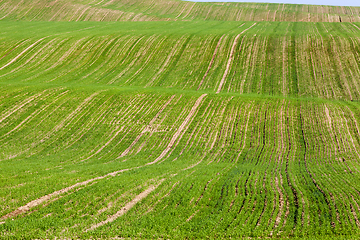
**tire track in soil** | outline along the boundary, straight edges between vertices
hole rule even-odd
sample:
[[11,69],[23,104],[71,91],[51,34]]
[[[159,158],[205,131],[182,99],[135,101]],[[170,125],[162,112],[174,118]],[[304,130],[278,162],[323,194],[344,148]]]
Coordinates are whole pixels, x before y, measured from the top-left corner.
[[162,179],[159,184],[155,185],[157,186],[152,185],[147,189],[143,192],[142,192],[129,202],[121,209],[118,212],[111,216],[106,219],[106,220],[99,223],[93,225],[84,232],[86,232],[91,231],[106,224],[114,221],[118,218],[125,214],[140,201],[145,198],[159,186],[165,179]]
[[[120,173],[134,169],[136,169],[144,166],[153,164],[157,162],[165,156],[179,137],[182,131],[186,128],[192,117],[201,103],[203,99],[208,94],[203,94],[198,98],[190,112],[178,130],[174,135],[167,147],[158,158],[154,161],[145,165],[117,171],[98,177],[94,178],[81,182],[75,184],[47,195],[41,197],[30,202],[25,205],[20,207],[14,211],[1,217],[0,216],[1,221],[9,218],[13,218],[19,215],[27,212],[31,209],[49,200],[54,197],[67,192],[78,187],[86,185],[97,180],[100,180],[111,176],[113,177]],[[90,98],[94,96],[88,97]]]
[[231,64],[232,63],[235,51],[235,48],[241,35],[245,32],[250,29],[258,23],[255,23],[248,28],[244,30],[239,34],[236,37],[234,41],[231,49],[230,54],[226,67],[225,71],[221,80],[218,87],[216,94],[220,93],[221,90],[225,82],[225,78],[226,78],[229,72]]
[[60,190],[56,191],[52,193],[41,197],[30,202],[25,205],[20,207],[12,212],[0,217],[0,220],[5,220],[10,218],[14,218],[21,214],[28,212],[30,209],[40,205],[41,204],[50,200],[54,197],[68,192],[78,187],[84,186],[97,180],[100,180],[109,177],[114,177],[118,174],[123,172],[128,171],[142,167],[143,166],[140,166],[131,168],[127,169],[124,169],[112,172],[102,176],[94,178],[81,182],[77,183],[73,185]]
[[[279,182],[277,177],[275,177],[275,185],[277,190],[279,194],[279,211],[275,221],[274,228],[277,228],[279,225],[281,221],[281,217],[283,214],[283,209],[285,204],[284,200],[284,196],[280,187],[279,186]],[[282,181],[281,179],[281,183],[282,185]]]
[[157,158],[152,162],[145,164],[147,165],[151,165],[156,163],[166,156],[165,155],[171,150],[177,140],[182,138],[182,132],[187,129],[188,125],[191,121],[193,116],[200,105],[202,101],[207,95],[208,94],[203,94],[197,99],[194,105],[190,111],[188,115],[185,119],[181,125],[175,133],[168,144],[168,145],[163,151],[158,158]]

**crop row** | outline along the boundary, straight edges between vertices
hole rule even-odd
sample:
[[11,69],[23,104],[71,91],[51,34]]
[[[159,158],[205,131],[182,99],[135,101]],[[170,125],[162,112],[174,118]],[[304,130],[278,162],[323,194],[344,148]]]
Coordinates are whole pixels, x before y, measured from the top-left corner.
[[307,5],[285,4],[266,4],[244,3],[200,3],[172,0],[165,0],[131,1],[123,0],[119,1],[107,0],[84,1],[76,0],[69,1],[39,0],[35,1],[19,0],[2,0],[0,8],[0,20],[5,19],[13,19],[31,21],[143,21],[166,20],[209,20],[232,21],[285,21],[308,22],[360,22],[360,7],[355,7],[325,6]]
[[64,87],[43,88],[18,85],[1,89],[0,121],[0,166],[2,179],[0,188],[2,199],[0,233],[2,237],[29,237],[40,236],[47,238],[52,236],[73,237],[105,236],[138,237],[171,237],[189,235],[189,228],[193,237],[294,236],[317,234],[348,234],[356,232],[359,227],[360,209],[360,191],[357,187],[359,179],[360,117],[358,103],[330,102],[216,95],[162,94],[149,91],[127,91],[79,89]]
[[[131,34],[126,30],[115,35],[108,35],[108,32],[128,24],[103,25],[86,28],[65,33],[50,34],[38,39],[27,40],[22,36],[9,37],[2,40],[13,45],[1,48],[0,69],[0,82],[12,82],[85,84],[140,87],[157,87],[216,92],[251,93],[273,95],[312,97],[319,97],[327,99],[337,99],[358,100],[360,96],[360,85],[354,80],[360,78],[359,63],[360,54],[357,24],[328,24],[318,23],[314,24],[284,23],[244,23],[240,25],[233,23],[227,28],[231,31],[215,34],[194,33],[199,24],[191,26],[194,32],[166,35],[158,33],[156,29],[147,31],[146,35],[141,34],[141,27]],[[178,24],[175,29],[181,29],[184,24]],[[104,31],[102,35],[98,36],[98,31]],[[214,26],[205,24],[210,28]]]

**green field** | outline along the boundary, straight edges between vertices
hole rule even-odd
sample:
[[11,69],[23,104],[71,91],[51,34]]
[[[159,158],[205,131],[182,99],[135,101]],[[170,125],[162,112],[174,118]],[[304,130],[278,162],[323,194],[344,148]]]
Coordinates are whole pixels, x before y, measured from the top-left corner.
[[[0,1],[0,239],[216,239],[360,239],[360,22],[360,8],[298,5],[234,3],[195,3],[170,0],[150,1],[12,0]],[[264,13],[272,15],[271,19],[264,18]],[[243,13],[237,19],[235,12]]]

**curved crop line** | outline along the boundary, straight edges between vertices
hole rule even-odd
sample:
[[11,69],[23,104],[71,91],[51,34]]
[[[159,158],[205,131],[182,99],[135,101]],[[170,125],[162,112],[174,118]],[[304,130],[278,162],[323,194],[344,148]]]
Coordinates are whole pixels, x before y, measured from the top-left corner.
[[84,161],[88,160],[89,159],[98,154],[106,147],[117,137],[119,133],[123,131],[124,127],[123,125],[110,139],[93,154],[91,155],[87,158],[81,161],[81,162]]
[[8,63],[2,67],[0,67],[0,71],[1,70],[5,68],[16,61],[18,59],[25,53],[34,46],[38,43],[47,38],[51,36],[46,36],[48,37],[44,37],[40,39],[34,43],[24,50],[18,55]]
[[24,44],[25,43],[29,41],[29,39],[24,41],[19,41],[21,42],[10,50],[5,53],[1,58],[0,56],[0,60],[1,60],[17,48]]
[[188,115],[176,132],[173,136],[168,145],[163,151],[158,158],[157,158],[152,162],[145,164],[147,165],[151,165],[156,163],[162,159],[171,149],[179,137],[181,138],[180,136],[184,129],[185,130],[188,126],[188,125],[192,119],[192,118],[196,111],[199,106],[204,98],[205,96],[206,98],[207,94],[204,94],[199,97],[190,111]]
[[[125,72],[129,70],[135,62],[136,58],[135,59],[134,61],[133,59],[133,63],[129,64],[124,70],[113,79],[112,79],[106,84],[110,84],[109,85],[114,83],[117,79],[121,78]],[[145,36],[141,36],[143,37],[138,38],[133,45],[132,45],[130,50],[128,50],[128,52],[127,56],[126,56],[124,61],[128,60],[127,59],[130,55],[137,45]],[[138,51],[138,58],[141,55],[140,51],[139,53]]]
[[69,121],[72,121],[74,116],[80,112],[82,112],[81,111],[85,105],[89,103],[92,99],[100,93],[101,92],[97,92],[88,97],[79,105],[78,105],[76,109],[72,112],[64,119],[57,125],[54,127],[52,132],[50,133],[53,133],[61,129],[65,124],[67,120],[72,119]]
[[32,101],[41,95],[42,94],[37,94],[25,100],[25,102],[24,102],[8,113],[0,119],[0,123],[2,122],[14,113],[16,112],[24,106]]
[[182,17],[182,19],[186,18],[190,13],[195,5],[197,3],[193,3],[193,4],[185,16]]
[[199,90],[208,74],[212,66],[217,54],[218,50],[219,47],[221,43],[224,36],[225,35],[222,35],[218,42],[213,54],[213,56],[209,64],[208,68],[201,81],[197,89],[198,90]]
[[180,17],[185,10],[188,4],[186,4],[181,11],[175,18],[176,19]]
[[[148,67],[150,61],[157,53],[156,51],[162,44],[166,39],[167,38],[163,38],[157,43],[156,44],[152,49],[151,53],[150,53],[145,61],[137,71],[129,78],[125,81],[125,83],[129,83],[130,82],[140,73],[147,67]],[[159,37],[155,37],[157,38],[153,40],[151,44],[152,46],[153,42]],[[143,53],[147,53],[146,51]],[[150,47],[149,48],[150,50]]]
[[[0,76],[0,78],[16,72],[17,70],[21,69],[31,61],[35,58],[38,58],[38,54],[39,55],[44,52],[45,52],[48,54],[44,56],[46,57],[42,57],[41,60],[38,60],[37,63],[28,69],[28,72],[30,72],[31,68],[34,68],[43,63],[48,55],[53,52],[57,50],[57,49],[52,46],[53,45],[52,43],[57,39],[55,38],[47,43],[31,56],[23,63],[21,65],[14,68],[12,68],[12,70]],[[52,47],[52,50],[50,51],[44,51],[48,46]],[[36,78],[39,74],[32,76],[32,78]],[[29,79],[29,78],[22,80],[25,81]],[[59,45],[60,45],[60,43],[56,44]]]
[[155,116],[149,123],[145,128],[136,138],[130,145],[117,159],[125,156],[129,153],[132,148],[140,139],[145,133],[151,131],[151,127],[156,120],[157,120],[159,116],[165,109],[170,103],[174,98],[175,96],[174,94],[163,106]]
[[54,104],[59,98],[61,96],[64,94],[65,94],[69,91],[64,91],[66,92],[61,93],[54,101],[44,107],[40,109],[38,109],[31,114],[20,123],[14,128],[5,134],[1,136],[0,137],[0,142],[4,140],[4,138],[13,132],[20,128],[27,122],[34,118],[49,107],[50,106]]
[[144,86],[146,87],[150,86],[155,80],[159,75],[163,73],[165,69],[171,61],[173,57],[174,57],[177,52],[178,51],[180,50],[179,45],[182,43],[184,36],[177,41],[175,45],[172,49],[170,53],[167,57],[165,61],[162,65],[161,67],[153,77],[150,82],[149,82]]
[[109,100],[108,98],[107,100],[102,103],[102,105],[97,109],[101,110],[95,115],[91,115],[93,116],[93,119],[91,121],[87,121],[87,124],[77,133],[73,134],[68,142],[68,144],[64,149],[64,150],[67,149],[72,146],[76,143],[89,131],[93,128],[95,124],[99,122],[101,118],[102,118],[105,116],[108,109],[108,106],[104,106]]
[[246,29],[236,36],[236,37],[233,43],[230,54],[226,67],[225,71],[219,85],[216,94],[220,93],[221,90],[224,83],[225,83],[225,79],[227,76],[230,69],[231,64],[233,60],[233,57],[235,52],[235,48],[241,35],[245,32],[247,31],[257,24],[258,23],[254,23],[254,24],[250,26],[250,27]]
[[2,217],[0,217],[0,220],[5,220],[9,218],[13,218],[23,213],[27,213],[30,209],[35,207],[51,199],[52,198],[61,194],[69,192],[71,190],[81,186],[84,186],[94,181],[103,179],[107,177],[114,177],[118,174],[123,172],[142,167],[143,166],[139,166],[137,167],[130,168],[128,169],[124,169],[109,173],[105,175],[87,180],[82,182],[77,183],[73,185],[60,190],[56,191],[52,193],[41,197],[30,202],[25,205],[20,207],[14,211],[5,215]]
[[145,198],[159,186],[165,179],[163,179],[156,185],[151,185],[149,188],[142,192],[129,202],[121,209],[113,215],[107,218],[106,220],[99,223],[93,225],[85,231],[89,231],[93,230],[110,222],[112,222],[116,220],[118,218],[125,214],[140,201]]
[[24,0],[22,0],[15,6],[13,6],[15,7],[11,10],[5,15],[1,18],[0,19],[1,20],[5,18],[9,15],[16,9],[18,8],[20,4],[24,2]]

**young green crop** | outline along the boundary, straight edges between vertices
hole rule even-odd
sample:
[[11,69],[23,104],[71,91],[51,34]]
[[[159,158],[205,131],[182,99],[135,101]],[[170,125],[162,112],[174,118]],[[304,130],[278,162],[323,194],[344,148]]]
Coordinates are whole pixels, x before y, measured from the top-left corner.
[[[202,239],[225,238],[325,239],[358,237],[360,225],[360,195],[359,188],[360,130],[358,25],[351,23],[180,21],[194,19],[248,19],[263,18],[264,11],[271,20],[286,20],[291,13],[296,21],[305,13],[306,20],[330,18],[342,11],[341,17],[358,15],[358,8],[349,8],[349,12],[335,8],[301,7],[297,5],[257,4],[203,4],[175,1],[114,2],[100,1],[67,1],[72,10],[67,15],[62,1],[45,3],[50,10],[42,15],[36,11],[43,11],[41,5],[24,12],[32,3],[25,1],[5,1],[0,11],[9,13],[6,19],[47,18],[51,15],[54,20],[77,20],[81,22],[54,22],[0,21],[0,193],[0,239],[101,238],[141,238]],[[115,20],[123,20],[175,18],[179,21],[159,22],[92,22]],[[319,15],[314,9],[327,9]],[[120,18],[117,11],[124,11]],[[16,3],[18,7],[8,11]]]
[[296,22],[360,22],[360,7],[345,7],[331,6],[288,4],[256,3],[207,3],[176,0],[138,0],[128,1],[122,0],[118,1],[106,0],[84,1],[76,0],[48,1],[44,0],[38,1],[3,0],[0,9],[0,20],[4,19],[34,21],[134,21],[138,22],[143,21],[187,21],[191,20],[222,21],[270,21],[287,22],[291,21]]

